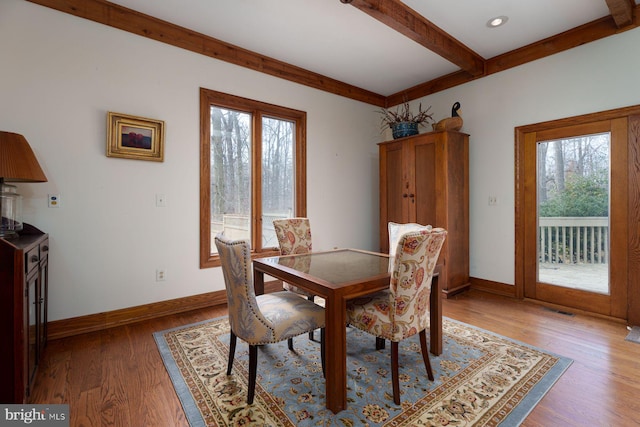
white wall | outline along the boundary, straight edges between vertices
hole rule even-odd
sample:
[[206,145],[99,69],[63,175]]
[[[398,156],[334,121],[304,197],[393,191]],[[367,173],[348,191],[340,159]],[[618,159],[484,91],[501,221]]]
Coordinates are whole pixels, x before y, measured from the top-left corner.
[[[374,107],[258,73],[19,0],[1,0],[0,13],[0,129],[25,135],[50,181],[39,184],[17,184],[24,199],[24,220],[49,233],[51,246],[49,320],[58,320],[224,289],[220,268],[199,270],[199,87],[204,87],[308,112],[308,212],[314,232],[314,248],[355,247],[371,250],[378,248],[377,143],[380,139]],[[164,120],[166,124],[165,162],[161,163],[106,157],[106,116],[108,111]],[[61,205],[58,209],[47,208],[47,193],[61,195]],[[165,193],[169,207],[155,208],[155,193]],[[167,269],[167,281],[155,282],[155,269],[161,267]]]
[[[378,120],[377,108],[207,58],[19,0],[2,0],[0,7],[0,129],[22,133],[29,141],[50,181],[42,184],[18,184],[24,199],[25,220],[51,234],[50,320],[56,320],[224,289],[219,269],[198,269],[199,120],[198,91],[200,86],[308,112],[308,212],[314,231],[314,248],[353,247],[375,250],[378,245]],[[638,84],[640,29],[636,29],[417,100],[432,107],[436,119],[447,117],[454,101],[461,101],[465,132],[470,134],[471,276],[513,285],[514,279],[514,127],[640,103],[640,88]],[[107,111],[166,120],[165,163],[158,163],[105,157]],[[48,193],[60,193],[63,205],[56,210],[45,207]],[[167,268],[167,282],[155,283],[155,268]],[[168,208],[155,208],[155,193],[166,194]],[[488,206],[488,195],[498,196],[498,206]]]
[[[450,108],[455,101],[460,101],[464,125],[462,130],[470,135],[470,276],[514,285],[514,198],[514,168],[515,128],[519,126],[640,104],[640,49],[640,29],[635,29],[496,74],[420,99],[423,105],[432,105],[435,120],[450,116]],[[498,206],[488,206],[489,195],[498,197]]]

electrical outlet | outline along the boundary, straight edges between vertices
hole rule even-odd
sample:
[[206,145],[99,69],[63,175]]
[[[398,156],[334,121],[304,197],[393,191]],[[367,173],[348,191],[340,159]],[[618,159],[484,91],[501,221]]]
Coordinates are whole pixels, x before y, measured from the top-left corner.
[[48,207],[51,208],[58,208],[60,205],[60,195],[58,194],[48,194]]
[[489,206],[495,206],[499,203],[498,202],[497,196],[489,196],[488,202]]
[[166,279],[166,270],[164,269],[157,269],[156,272],[156,281],[165,281]]

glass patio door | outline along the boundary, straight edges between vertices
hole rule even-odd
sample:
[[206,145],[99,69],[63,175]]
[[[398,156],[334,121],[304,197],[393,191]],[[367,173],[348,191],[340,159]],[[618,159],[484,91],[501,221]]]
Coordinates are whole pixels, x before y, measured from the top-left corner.
[[627,207],[627,118],[558,126],[523,133],[523,149],[518,164],[522,169],[521,211],[519,221],[523,228],[522,258],[521,269],[524,297],[549,303],[615,317],[624,317],[626,313],[627,229],[626,223]]

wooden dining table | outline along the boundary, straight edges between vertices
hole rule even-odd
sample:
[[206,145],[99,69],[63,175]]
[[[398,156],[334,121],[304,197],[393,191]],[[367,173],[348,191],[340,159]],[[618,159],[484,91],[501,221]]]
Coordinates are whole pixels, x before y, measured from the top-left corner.
[[[354,249],[340,249],[338,250],[297,255],[279,256],[255,259],[253,265],[255,291],[257,295],[264,294],[264,278],[265,274],[296,286],[324,298],[326,322],[325,329],[326,407],[336,414],[347,408],[346,327],[346,303],[350,299],[388,288],[390,275],[388,271],[389,255]],[[437,271],[432,280],[430,304],[430,352],[438,356],[442,351],[442,302]]]

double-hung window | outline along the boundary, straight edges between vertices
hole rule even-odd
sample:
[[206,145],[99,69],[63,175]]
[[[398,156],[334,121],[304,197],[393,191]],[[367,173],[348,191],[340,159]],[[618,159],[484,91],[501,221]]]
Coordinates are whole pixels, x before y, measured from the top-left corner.
[[266,255],[277,252],[278,245],[272,222],[275,219],[306,215],[306,112],[295,110],[201,88],[200,93],[201,123],[200,208],[200,268],[221,265],[213,239],[219,232],[232,239],[249,239],[253,254]]

